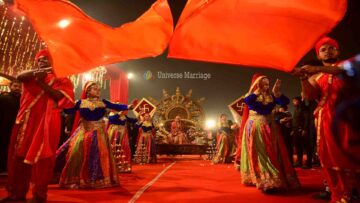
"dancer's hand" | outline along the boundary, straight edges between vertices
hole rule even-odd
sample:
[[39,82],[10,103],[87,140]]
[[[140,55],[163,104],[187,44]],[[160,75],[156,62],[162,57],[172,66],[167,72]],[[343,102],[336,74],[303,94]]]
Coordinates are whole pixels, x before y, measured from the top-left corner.
[[321,72],[321,68],[320,66],[316,66],[304,65],[306,66],[302,66],[300,69],[300,73],[305,74],[313,75],[314,74]]
[[41,71],[37,71],[33,72],[33,74],[36,80],[40,81],[44,81],[45,77],[47,76],[47,72],[45,71],[39,70]]
[[292,70],[291,74],[294,76],[297,76],[298,77],[303,75],[304,74],[300,71],[302,71],[301,68],[297,67],[296,67]]
[[279,97],[281,94],[280,90],[281,84],[281,80],[277,79],[273,87],[272,91],[275,97]]

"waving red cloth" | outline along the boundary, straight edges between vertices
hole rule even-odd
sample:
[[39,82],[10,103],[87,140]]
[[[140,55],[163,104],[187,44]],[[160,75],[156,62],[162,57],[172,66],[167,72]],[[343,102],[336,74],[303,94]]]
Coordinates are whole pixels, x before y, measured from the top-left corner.
[[298,62],[313,46],[318,39],[331,31],[343,17],[345,13],[347,4],[346,0],[278,0],[274,1],[264,0],[193,0],[188,2],[179,20],[169,47],[169,57],[176,58],[252,66],[272,68],[288,72],[292,70]]
[[63,0],[15,0],[16,7],[25,13],[38,34],[47,45],[52,57],[53,65],[56,75],[60,77],[83,72],[99,66],[127,60],[160,55],[166,49],[173,31],[173,26],[171,12],[168,4],[166,0],[157,0],[147,12],[133,22],[125,24],[119,27],[115,28],[105,25],[91,18],[84,13],[76,6],[69,1]]

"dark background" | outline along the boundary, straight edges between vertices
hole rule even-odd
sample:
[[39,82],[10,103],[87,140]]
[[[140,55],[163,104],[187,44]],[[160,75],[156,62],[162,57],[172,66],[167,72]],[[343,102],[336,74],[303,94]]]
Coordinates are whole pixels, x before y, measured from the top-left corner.
[[[198,98],[205,97],[206,99],[203,105],[206,112],[206,117],[214,119],[220,114],[223,113],[230,115],[227,105],[245,93],[249,87],[252,75],[255,73],[261,73],[267,75],[273,81],[277,78],[282,80],[282,92],[291,98],[300,94],[300,84],[298,79],[286,73],[274,70],[244,67],[240,66],[182,60],[168,59],[166,51],[161,56],[130,61],[118,64],[119,67],[129,72],[133,73],[135,77],[129,82],[129,101],[135,98],[140,98],[150,96],[159,100],[162,96],[162,89],[168,90],[169,94],[174,94],[177,86],[181,88],[185,94],[189,89],[193,89],[193,98]],[[109,25],[115,27],[127,22],[133,21],[150,7],[154,0],[73,0],[72,2],[76,4],[89,15],[97,20]],[[345,17],[341,23],[331,32],[329,36],[335,38],[340,43],[341,51],[341,59],[346,59],[351,57],[360,52],[360,30],[359,26],[360,18],[360,4],[359,0],[348,0],[348,10]],[[184,71],[210,73],[212,78],[208,80],[174,79],[157,79],[157,71],[183,73]],[[169,0],[175,24],[186,2],[185,0]],[[314,59],[315,55],[314,51],[310,51],[299,63],[300,64],[310,59]],[[152,72],[153,76],[149,81],[143,77],[146,71]]]

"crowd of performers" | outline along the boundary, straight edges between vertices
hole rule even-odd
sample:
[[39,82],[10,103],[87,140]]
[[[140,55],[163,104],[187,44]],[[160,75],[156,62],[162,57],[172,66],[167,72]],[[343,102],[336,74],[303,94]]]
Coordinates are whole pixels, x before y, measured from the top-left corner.
[[[126,125],[127,122],[135,123],[135,127],[140,131],[134,161],[138,163],[152,163],[156,162],[154,138],[154,127],[149,114],[145,112],[137,119],[132,119],[126,116],[126,111],[133,108],[133,104],[127,105],[115,103],[100,98],[100,89],[97,83],[90,81],[84,85],[80,100],[74,101],[73,85],[68,78],[57,78],[53,73],[51,67],[51,56],[47,50],[42,50],[35,57],[39,69],[24,72],[18,75],[17,80],[11,83],[11,93],[1,95],[1,103],[10,107],[7,103],[15,105],[14,119],[7,115],[2,115],[2,120],[9,120],[15,124],[5,127],[9,129],[10,139],[6,145],[8,150],[1,153],[2,172],[7,170],[3,167],[7,165],[8,179],[7,186],[8,196],[1,202],[16,201],[24,201],[31,182],[33,197],[32,202],[45,202],[47,198],[47,188],[49,183],[53,178],[54,171],[60,171],[59,186],[65,188],[101,188],[115,186],[119,184],[118,172],[131,172],[131,153]],[[69,138],[58,148],[59,141],[61,136],[61,112],[74,115],[73,129]],[[103,120],[108,108],[115,111],[109,117],[108,127]],[[21,88],[18,88],[22,82],[22,94],[20,99]],[[2,157],[9,158],[4,161]],[[117,156],[121,161],[116,160]]]
[[[317,42],[315,49],[319,61],[312,61],[300,68],[295,68],[292,75],[299,76],[302,90],[301,95],[292,99],[294,107],[294,115],[287,111],[290,100],[280,92],[280,80],[276,81],[272,90],[270,92],[269,79],[266,75],[255,74],[248,92],[244,97],[245,107],[240,124],[236,126],[229,124],[225,117],[221,116],[219,128],[217,134],[217,153],[214,158],[213,163],[226,162],[234,157],[235,165],[241,175],[241,182],[245,185],[254,186],[266,193],[281,191],[300,188],[300,184],[293,167],[301,167],[307,169],[316,166],[321,166],[324,175],[326,190],[315,197],[329,200],[333,202],[350,202],[359,197],[360,185],[360,164],[359,127],[354,122],[355,116],[359,111],[359,93],[360,88],[359,81],[359,57],[349,60],[346,65],[338,61],[340,51],[338,43],[333,39],[326,37]],[[303,152],[305,148],[307,159],[303,167]],[[356,61],[357,66],[351,66],[351,61]],[[296,152],[296,161],[294,164],[294,148]],[[232,153],[235,144],[236,152]],[[346,84],[344,78],[348,78]]]
[[[127,105],[112,102],[101,98],[99,85],[91,80],[84,85],[80,100],[74,101],[73,86],[68,78],[57,78],[51,70],[51,56],[47,50],[41,50],[36,57],[38,69],[21,73],[10,85],[11,92],[0,96],[1,107],[12,105],[15,110],[6,117],[2,115],[0,124],[7,123],[8,140],[2,137],[1,156],[1,171],[7,164],[8,180],[7,186],[8,196],[2,202],[24,200],[31,184],[34,202],[45,202],[47,198],[47,186],[53,175],[54,169],[59,172],[59,187],[74,189],[83,188],[101,188],[119,185],[119,172],[131,172],[131,162],[142,164],[156,163],[155,127],[150,114],[145,112],[137,119],[127,117],[127,111],[133,108],[134,104]],[[219,124],[216,134],[216,153],[212,161],[214,164],[234,162],[241,175],[241,183],[247,186],[253,186],[266,193],[280,192],[301,188],[294,167],[303,166],[303,151],[305,147],[307,158],[304,168],[310,168],[319,163],[322,168],[327,189],[327,194],[331,196],[331,202],[350,202],[360,190],[359,127],[352,123],[351,115],[344,106],[344,75],[347,70],[338,62],[339,46],[336,41],[330,38],[324,38],[317,43],[315,48],[319,60],[316,64],[310,63],[294,70],[293,74],[301,79],[302,96],[293,98],[292,102],[295,108],[293,115],[286,110],[291,100],[280,91],[281,81],[276,79],[274,86],[270,89],[270,80],[266,75],[254,74],[248,91],[244,96],[245,107],[240,123],[232,123],[223,113],[219,119]],[[180,116],[171,123],[170,143],[177,144],[189,143],[185,136]],[[61,112],[74,116],[73,126],[69,137],[58,147],[61,129]],[[133,148],[127,124],[131,124],[138,132],[135,148]],[[108,108],[113,111],[108,117],[108,125],[104,120]],[[22,94],[20,99],[20,84],[22,84]],[[336,108],[338,104],[343,104],[340,110]],[[294,147],[297,157],[294,163]],[[354,106],[359,104],[349,103]]]

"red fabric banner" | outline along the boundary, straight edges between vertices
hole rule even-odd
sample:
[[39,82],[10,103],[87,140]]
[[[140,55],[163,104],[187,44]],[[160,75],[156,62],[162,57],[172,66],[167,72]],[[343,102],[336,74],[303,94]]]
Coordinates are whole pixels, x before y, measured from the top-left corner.
[[291,71],[298,62],[314,45],[320,38],[330,32],[344,16],[347,4],[346,0],[233,0],[192,0],[187,3],[175,29],[173,37],[170,44],[168,57],[175,58],[244,65],[251,66],[273,68],[284,71]]
[[24,12],[41,38],[47,45],[53,60],[53,67],[58,77],[84,72],[101,65],[110,64],[127,60],[160,55],[167,47],[173,31],[173,26],[171,12],[168,4],[166,0],[159,0],[154,3],[151,8],[136,20],[116,28],[105,25],[91,18],[69,1],[61,0],[15,0],[15,4],[17,8]]

